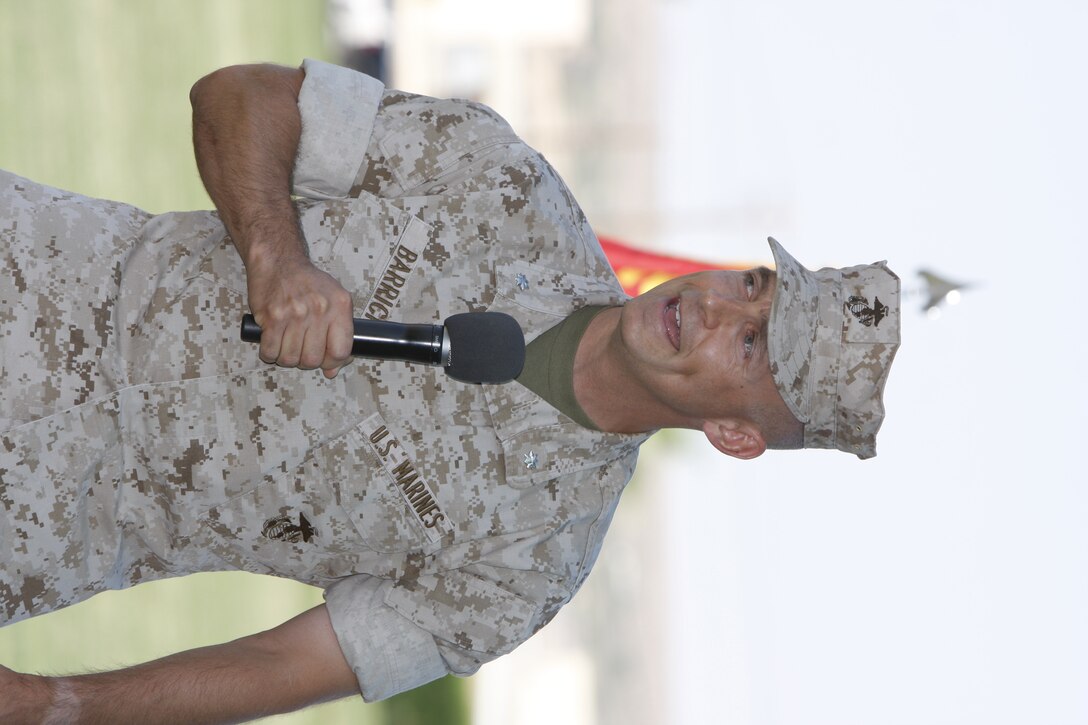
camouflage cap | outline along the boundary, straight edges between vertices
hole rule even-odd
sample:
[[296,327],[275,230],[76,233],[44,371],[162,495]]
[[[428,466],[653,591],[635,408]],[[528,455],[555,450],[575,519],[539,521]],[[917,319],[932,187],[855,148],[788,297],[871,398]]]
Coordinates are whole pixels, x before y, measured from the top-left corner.
[[772,301],[768,343],[772,373],[780,394],[795,417],[804,424],[804,448],[836,448],[864,459],[875,455],[875,437],[884,417],[882,394],[890,366],[900,343],[900,280],[883,262],[840,269],[824,268],[814,272],[803,267],[773,238],[768,238],[777,266],[777,284]]

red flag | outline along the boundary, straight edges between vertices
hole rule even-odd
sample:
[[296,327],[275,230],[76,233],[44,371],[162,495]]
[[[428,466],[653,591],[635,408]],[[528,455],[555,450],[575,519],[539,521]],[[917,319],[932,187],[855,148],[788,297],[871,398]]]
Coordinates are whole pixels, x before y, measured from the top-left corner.
[[632,296],[636,296],[672,278],[698,271],[714,269],[746,269],[751,265],[723,264],[713,264],[699,261],[653,253],[633,248],[611,238],[597,237],[625,292]]

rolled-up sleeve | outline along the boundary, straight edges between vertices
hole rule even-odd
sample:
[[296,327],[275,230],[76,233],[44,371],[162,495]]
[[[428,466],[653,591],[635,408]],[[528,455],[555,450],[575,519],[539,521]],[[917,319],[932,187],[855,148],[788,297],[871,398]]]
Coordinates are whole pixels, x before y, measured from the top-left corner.
[[386,605],[384,600],[394,585],[392,581],[358,574],[341,581],[324,591],[327,608],[343,654],[355,673],[364,700],[371,702],[387,698],[444,676],[449,672],[432,636]]
[[371,703],[417,687],[448,674],[471,675],[483,664],[514,649],[548,620],[553,612],[547,613],[510,589],[545,587],[551,591],[556,610],[565,596],[555,597],[549,578],[533,572],[512,572],[506,575],[510,587],[498,584],[493,567],[473,567],[455,571],[421,575],[408,582],[396,582],[359,574],[342,580],[325,590],[326,604],[341,648],[356,676],[364,699]]
[[298,104],[302,122],[302,130],[294,172],[292,192],[299,196],[322,199],[347,197],[357,174],[365,159],[384,85],[376,79],[346,68],[307,58],[302,65],[305,77],[299,96]]

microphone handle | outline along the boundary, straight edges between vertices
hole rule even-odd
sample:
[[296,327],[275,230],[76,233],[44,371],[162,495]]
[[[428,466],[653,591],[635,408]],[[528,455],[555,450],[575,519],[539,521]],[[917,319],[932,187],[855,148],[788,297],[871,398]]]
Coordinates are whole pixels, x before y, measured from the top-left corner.
[[[423,324],[410,324],[354,318],[352,356],[405,361],[433,365],[444,365],[444,346],[445,331],[443,325]],[[242,319],[241,330],[241,340],[248,342],[261,342],[261,329],[251,314],[245,314]]]

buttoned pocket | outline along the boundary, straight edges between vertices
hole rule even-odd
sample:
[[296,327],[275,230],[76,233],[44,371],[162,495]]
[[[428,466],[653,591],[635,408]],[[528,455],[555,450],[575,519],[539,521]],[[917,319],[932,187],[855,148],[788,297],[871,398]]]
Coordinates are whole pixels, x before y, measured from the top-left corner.
[[320,464],[320,450],[305,458],[297,468],[282,476],[265,478],[248,490],[207,510],[200,520],[195,543],[226,561],[231,567],[252,572],[288,577],[320,586],[330,584],[334,579],[370,569],[373,564],[347,513],[338,503],[338,492]]
[[440,510],[411,489],[419,479],[410,480],[415,467],[406,458],[387,471],[369,440],[370,430],[365,422],[334,440],[309,452],[297,467],[284,474],[263,477],[256,485],[208,509],[200,519],[198,542],[236,568],[294,578],[317,585],[327,584],[336,578],[357,573],[381,573],[396,567],[399,558],[388,555],[433,550],[438,539],[430,530],[441,531],[444,523]]
[[436,294],[436,286],[443,277],[442,265],[451,256],[447,253],[426,254],[435,232],[431,226],[387,201],[366,194],[355,199],[332,246],[317,255],[327,271],[351,293],[357,316],[380,320],[391,319],[401,322],[430,322],[441,318],[446,296]]
[[374,415],[355,428],[334,448],[317,452],[325,476],[337,490],[340,501],[357,535],[367,548],[380,553],[392,553],[436,550],[450,527],[442,506],[436,497],[434,484],[421,475],[408,451],[378,416]]

